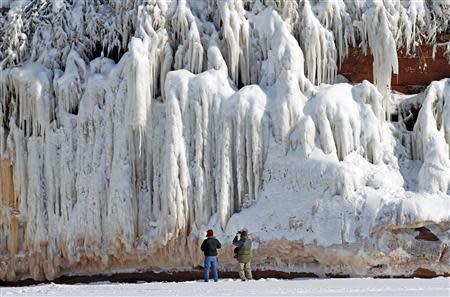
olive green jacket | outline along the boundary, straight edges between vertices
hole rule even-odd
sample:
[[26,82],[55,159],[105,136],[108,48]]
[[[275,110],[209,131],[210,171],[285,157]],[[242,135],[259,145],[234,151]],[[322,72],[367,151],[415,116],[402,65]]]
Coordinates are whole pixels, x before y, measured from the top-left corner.
[[233,240],[233,245],[237,246],[238,250],[237,251],[237,258],[239,263],[247,263],[251,261],[252,253],[252,240],[246,237],[239,240],[237,235]]

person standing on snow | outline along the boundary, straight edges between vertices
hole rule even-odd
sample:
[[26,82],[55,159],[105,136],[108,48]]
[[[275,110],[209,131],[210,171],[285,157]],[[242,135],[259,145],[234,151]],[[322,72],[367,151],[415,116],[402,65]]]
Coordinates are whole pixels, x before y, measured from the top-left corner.
[[203,242],[201,246],[201,250],[203,251],[205,256],[204,263],[204,281],[207,282],[209,281],[209,271],[210,267],[213,270],[214,280],[216,283],[218,281],[217,262],[216,258],[218,254],[216,250],[221,248],[221,243],[214,237],[213,230],[209,229],[207,232],[207,237]]
[[[242,281],[251,280],[252,278],[251,265],[251,261],[252,253],[251,255],[252,245],[252,241],[248,237],[248,230],[244,229],[238,232],[233,240],[233,245],[236,246],[235,250],[237,259],[239,263],[239,275]],[[240,234],[240,240],[237,239]]]

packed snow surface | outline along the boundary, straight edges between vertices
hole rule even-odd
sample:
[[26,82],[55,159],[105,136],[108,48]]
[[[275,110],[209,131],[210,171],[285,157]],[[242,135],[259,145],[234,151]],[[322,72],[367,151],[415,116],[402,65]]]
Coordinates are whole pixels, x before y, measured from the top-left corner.
[[[220,265],[230,268],[234,263],[229,243],[238,229],[247,227],[255,243],[254,265],[260,269],[301,270],[323,275],[337,273],[356,275],[410,275],[420,267],[442,274],[448,272],[450,211],[450,78],[434,82],[414,98],[398,95],[395,101],[390,89],[391,74],[399,73],[397,51],[401,46],[413,55],[420,44],[446,47],[450,58],[450,43],[436,43],[437,34],[448,32],[450,9],[449,1],[261,1],[233,0],[123,1],[39,0],[35,1],[5,1],[0,10],[0,165],[13,179],[14,197],[0,197],[0,280],[27,277],[53,279],[61,274],[138,269],[190,269],[200,264],[202,256],[198,249],[207,228],[213,228],[224,245]],[[359,84],[335,83],[338,66],[353,46],[373,55],[374,85],[366,80]],[[413,130],[409,131],[402,119],[412,117],[411,105],[420,108]],[[392,114],[399,115],[399,122],[389,122]]]
[[221,280],[217,283],[205,283],[201,281],[181,282],[123,284],[119,283],[97,283],[70,285],[48,284],[25,287],[7,288],[0,288],[0,296],[28,297],[49,296],[59,297],[92,296],[98,297],[115,296],[131,297],[144,296],[387,296],[391,297],[400,296],[448,296],[450,292],[449,279],[440,277],[433,279],[373,279],[369,278],[341,279],[303,279],[289,280],[263,279],[255,281],[242,282],[238,280]]

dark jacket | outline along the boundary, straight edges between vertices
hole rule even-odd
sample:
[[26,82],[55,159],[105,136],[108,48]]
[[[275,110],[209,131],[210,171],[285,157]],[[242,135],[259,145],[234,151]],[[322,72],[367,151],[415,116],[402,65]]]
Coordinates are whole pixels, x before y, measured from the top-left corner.
[[239,263],[247,263],[251,261],[252,254],[251,250],[252,246],[252,240],[246,237],[242,237],[239,241],[237,235],[233,240],[233,245],[237,246],[237,258]]
[[221,243],[214,237],[208,237],[208,238],[204,240],[201,246],[201,250],[203,251],[205,256],[217,256],[217,249],[220,249],[221,247]]

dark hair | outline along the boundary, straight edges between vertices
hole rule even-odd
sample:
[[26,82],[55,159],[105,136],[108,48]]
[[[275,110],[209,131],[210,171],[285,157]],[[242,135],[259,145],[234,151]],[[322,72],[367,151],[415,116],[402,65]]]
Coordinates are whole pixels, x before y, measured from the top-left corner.
[[242,237],[247,237],[248,236],[248,232],[245,230],[244,230],[240,231],[241,238]]

